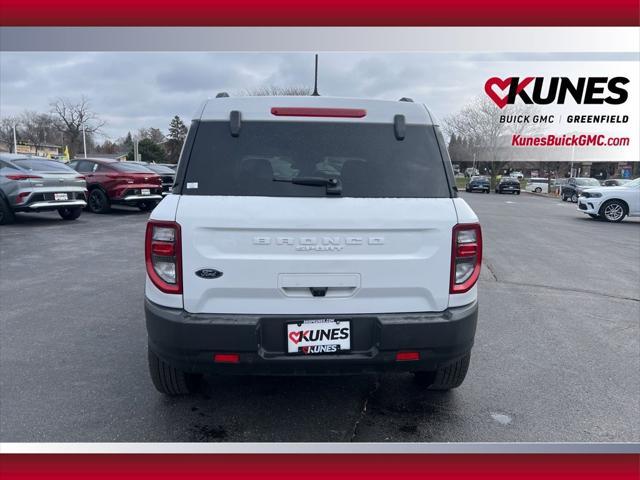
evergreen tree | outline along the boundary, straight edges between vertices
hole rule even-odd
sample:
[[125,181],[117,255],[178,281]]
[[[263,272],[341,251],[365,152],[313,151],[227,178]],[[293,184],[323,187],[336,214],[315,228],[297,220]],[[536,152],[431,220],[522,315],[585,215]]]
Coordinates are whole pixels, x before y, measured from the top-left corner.
[[186,126],[177,114],[170,122],[166,145],[167,151],[167,161],[170,163],[178,163],[180,152],[188,130]]

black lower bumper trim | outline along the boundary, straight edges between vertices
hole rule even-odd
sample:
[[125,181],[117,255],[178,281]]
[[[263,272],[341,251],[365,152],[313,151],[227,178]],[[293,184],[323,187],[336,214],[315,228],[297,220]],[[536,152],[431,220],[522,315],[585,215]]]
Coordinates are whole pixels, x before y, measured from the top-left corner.
[[[351,351],[340,354],[290,356],[286,352],[286,324],[295,321],[326,317],[322,315],[257,315],[191,314],[181,309],[162,307],[145,299],[146,324],[149,336],[149,348],[165,362],[185,371],[254,374],[330,374],[375,372],[391,370],[409,371],[434,370],[467,354],[472,348],[477,321],[478,307],[477,302],[436,313],[417,313],[330,315],[330,319],[351,320],[352,338]],[[215,363],[214,356],[219,353],[239,353],[239,362],[234,364]],[[420,352],[420,359],[415,361],[396,361],[395,356],[398,351]]]

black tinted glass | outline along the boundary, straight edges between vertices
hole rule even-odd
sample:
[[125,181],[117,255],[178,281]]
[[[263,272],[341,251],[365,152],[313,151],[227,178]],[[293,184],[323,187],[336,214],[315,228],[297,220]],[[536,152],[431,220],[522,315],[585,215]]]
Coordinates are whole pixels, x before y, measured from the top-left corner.
[[119,171],[126,172],[151,173],[154,173],[150,169],[145,166],[133,163],[119,162],[114,162],[109,165]]
[[231,136],[229,122],[200,122],[183,182],[183,194],[192,195],[288,196],[295,197],[326,196],[326,187],[322,185],[297,185],[286,180],[305,177],[336,179],[342,184],[342,197],[451,197],[433,126],[407,125],[405,139],[399,142],[395,137],[393,124],[310,122],[243,122],[238,137]]

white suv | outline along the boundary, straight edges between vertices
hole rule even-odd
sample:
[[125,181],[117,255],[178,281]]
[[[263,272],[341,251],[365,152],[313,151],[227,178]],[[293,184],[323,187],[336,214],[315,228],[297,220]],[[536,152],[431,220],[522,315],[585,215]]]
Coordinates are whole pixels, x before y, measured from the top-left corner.
[[633,217],[640,216],[640,177],[621,186],[588,188],[582,191],[578,201],[578,210],[591,216],[592,218],[603,219],[610,222],[621,222],[626,216]]
[[390,370],[413,371],[424,386],[444,390],[460,386],[467,372],[477,321],[477,287],[482,255],[481,229],[475,214],[457,195],[451,162],[440,130],[426,107],[408,100],[390,101],[318,97],[219,97],[206,101],[193,120],[180,159],[173,191],[152,212],[146,234],[146,319],[149,338],[149,367],[155,387],[169,395],[190,393],[203,373],[289,374],[355,373]]

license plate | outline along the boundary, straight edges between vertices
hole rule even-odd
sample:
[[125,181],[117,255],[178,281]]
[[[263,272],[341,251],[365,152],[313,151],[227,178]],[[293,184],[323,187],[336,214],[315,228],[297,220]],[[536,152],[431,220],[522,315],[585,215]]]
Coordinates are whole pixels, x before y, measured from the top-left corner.
[[144,195],[150,195],[150,189],[141,189],[141,194]]
[[54,193],[54,200],[59,201],[69,200],[68,199],[68,194],[66,193]]
[[351,342],[350,321],[346,320],[324,319],[319,319],[315,320],[308,320],[287,324],[287,341],[288,353],[305,354],[338,353],[350,350]]

